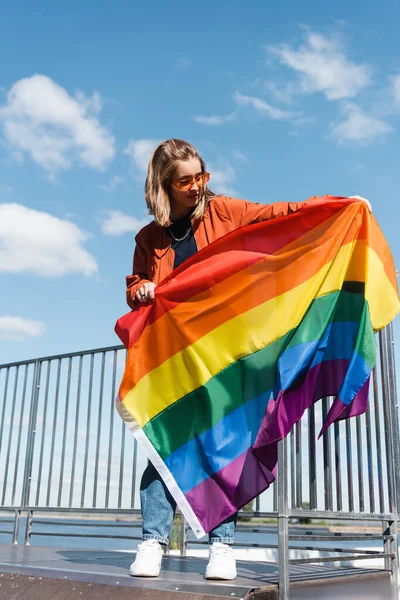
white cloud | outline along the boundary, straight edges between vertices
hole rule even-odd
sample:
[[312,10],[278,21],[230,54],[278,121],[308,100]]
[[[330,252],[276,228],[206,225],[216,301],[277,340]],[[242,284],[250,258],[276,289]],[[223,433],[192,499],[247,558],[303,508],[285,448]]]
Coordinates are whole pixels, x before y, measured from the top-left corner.
[[142,173],[147,173],[148,165],[151,156],[153,152],[160,142],[160,140],[152,139],[142,139],[138,140],[130,140],[126,149],[122,152],[127,155],[131,158],[133,167],[137,170]]
[[35,210],[16,203],[2,203],[0,207],[0,273],[26,273],[48,277],[61,276],[70,273],[80,273],[88,276],[94,274],[97,270],[97,265],[93,256],[86,251],[83,245],[88,236],[71,221],[58,218],[48,213]]
[[0,317],[0,339],[14,341],[23,341],[28,338],[32,338],[40,336],[46,331],[46,325],[42,322],[18,317],[6,316]]
[[293,101],[293,97],[298,91],[297,86],[292,82],[286,82],[285,84],[279,85],[275,82],[268,80],[264,84],[265,89],[275,97],[277,101],[281,102],[285,104],[289,104]]
[[116,235],[114,236],[122,235],[129,232],[136,233],[150,221],[152,217],[142,218],[138,218],[126,214],[120,211],[106,210],[108,211],[104,211],[105,217],[101,225],[102,232],[108,235]]
[[82,92],[72,98],[64,88],[45,75],[38,74],[17,81],[8,92],[6,104],[0,108],[0,118],[6,139],[14,156],[21,157],[26,153],[53,177],[58,171],[68,169],[75,163],[103,171],[115,155],[114,138],[111,134],[99,121],[97,116],[101,109],[101,96],[96,93],[90,98],[85,97]]
[[98,188],[103,190],[109,193],[113,192],[115,189],[125,181],[125,178],[118,176],[114,176],[109,180],[107,184],[100,185],[97,185]]
[[398,108],[400,108],[400,74],[399,74],[392,76],[390,79],[390,83],[392,95],[394,99],[395,103]]
[[243,95],[237,91],[234,96],[237,103],[242,106],[247,105],[252,107],[259,112],[271,118],[276,120],[287,119],[293,117],[294,113],[274,107],[269,104],[261,99],[256,97]]
[[[263,100],[253,96],[244,95],[237,91],[234,95],[234,99],[237,105],[242,106],[250,106],[262,114],[276,120],[288,119],[294,116],[296,116],[295,113],[272,106]],[[194,117],[194,120],[199,123],[211,126],[219,126],[237,119],[238,115],[238,111],[234,111],[226,115],[198,116]]]
[[249,163],[249,160],[246,155],[237,150],[234,150],[233,153],[234,158],[238,161],[245,164]]
[[343,107],[344,119],[336,125],[332,124],[331,131],[334,138],[340,143],[350,142],[363,143],[367,143],[378,137],[390,133],[393,128],[384,121],[368,115],[363,112],[358,106],[353,103],[346,103]]
[[235,196],[237,193],[234,187],[235,182],[236,178],[236,171],[229,163],[225,163],[223,167],[215,170],[210,166],[211,179],[210,180],[210,188],[213,192],[223,194],[230,196]]
[[297,117],[292,120],[292,124],[297,127],[298,127],[315,123],[316,119],[314,115],[306,117]]
[[199,116],[193,117],[195,121],[201,124],[216,126],[224,124],[232,121],[236,119],[237,113],[233,112],[225,116],[221,116],[217,115],[207,117],[205,116]]
[[300,84],[302,92],[323,92],[328,100],[335,100],[353,97],[361,90],[371,83],[372,75],[372,68],[366,64],[356,64],[347,58],[343,49],[337,40],[330,39],[320,34],[308,31],[306,35],[306,43],[295,49],[286,44],[267,47],[269,54],[278,58],[281,63],[297,72],[300,76]]

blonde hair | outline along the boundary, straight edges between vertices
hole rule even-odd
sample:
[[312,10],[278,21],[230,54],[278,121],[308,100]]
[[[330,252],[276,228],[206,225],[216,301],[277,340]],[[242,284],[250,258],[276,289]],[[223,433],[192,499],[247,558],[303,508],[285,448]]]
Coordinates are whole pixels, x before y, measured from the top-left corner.
[[[171,207],[169,195],[169,188],[172,176],[176,168],[179,161],[185,161],[194,158],[199,158],[202,173],[206,170],[206,166],[204,162],[193,145],[185,141],[177,139],[171,139],[160,143],[154,151],[149,161],[148,172],[145,185],[145,197],[147,206],[150,214],[154,216],[157,224],[163,227],[170,225],[171,221],[170,215],[171,211]],[[200,199],[193,212],[193,217],[199,219],[203,218],[210,197],[215,196],[205,185],[202,187]]]

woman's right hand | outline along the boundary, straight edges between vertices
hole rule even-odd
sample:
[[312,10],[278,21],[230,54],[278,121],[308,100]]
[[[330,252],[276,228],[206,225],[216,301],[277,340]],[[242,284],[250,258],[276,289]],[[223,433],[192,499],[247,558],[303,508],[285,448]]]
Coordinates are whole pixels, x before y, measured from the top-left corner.
[[135,296],[137,301],[143,303],[150,301],[154,302],[155,300],[155,296],[154,292],[156,285],[152,282],[146,282],[137,290]]

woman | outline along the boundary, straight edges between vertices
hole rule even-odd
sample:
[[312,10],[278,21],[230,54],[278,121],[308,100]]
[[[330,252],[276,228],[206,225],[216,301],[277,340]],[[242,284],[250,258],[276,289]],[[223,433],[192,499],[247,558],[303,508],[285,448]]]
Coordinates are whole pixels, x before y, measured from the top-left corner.
[[[156,148],[150,160],[145,188],[145,197],[150,214],[155,218],[137,234],[133,265],[133,274],[127,277],[127,303],[133,309],[142,303],[155,302],[155,287],[174,269],[196,252],[222,236],[238,228],[249,224],[287,215],[299,210],[305,203],[291,203],[285,202],[268,205],[257,204],[214,194],[207,187],[210,176],[202,159],[192,145],[184,141],[173,139],[163,142]],[[154,467],[150,463],[143,475],[140,491],[143,522],[143,542],[139,545],[136,559],[129,570],[132,576],[159,576],[163,551],[162,546],[168,545],[175,512],[176,504]],[[236,575],[236,565],[233,551],[230,545],[234,540],[237,515],[234,514],[209,533],[210,554],[205,576],[209,579],[234,579]]]

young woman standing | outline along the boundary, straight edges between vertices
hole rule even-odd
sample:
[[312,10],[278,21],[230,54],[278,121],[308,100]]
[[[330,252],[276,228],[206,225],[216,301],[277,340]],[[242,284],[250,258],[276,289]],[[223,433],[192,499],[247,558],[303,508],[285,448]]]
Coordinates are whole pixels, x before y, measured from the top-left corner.
[[[300,209],[306,203],[294,203],[284,202],[267,205],[257,204],[212,193],[207,186],[210,177],[203,160],[191,144],[181,140],[171,139],[161,143],[155,150],[150,160],[145,188],[145,198],[150,213],[155,218],[137,234],[133,265],[133,274],[127,277],[127,304],[134,309],[141,303],[154,302],[156,286],[174,269],[196,252],[222,236],[242,226],[290,214]],[[149,464],[142,477],[140,492],[143,523],[143,542],[139,545],[136,558],[129,571],[134,576],[159,576],[164,545],[168,545],[175,512],[176,504],[153,465]],[[236,565],[233,551],[230,546],[234,540],[237,514],[234,514],[209,533],[210,553],[205,575],[209,579],[234,579],[236,575]]]

